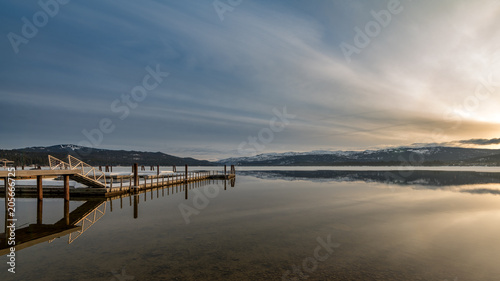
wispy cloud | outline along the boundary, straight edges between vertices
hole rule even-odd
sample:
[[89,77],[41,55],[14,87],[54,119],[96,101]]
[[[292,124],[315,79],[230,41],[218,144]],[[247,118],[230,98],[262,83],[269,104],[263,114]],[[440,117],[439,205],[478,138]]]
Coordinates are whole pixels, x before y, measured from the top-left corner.
[[491,145],[500,144],[500,138],[496,138],[492,139],[474,139],[464,140],[458,141],[458,143],[463,144],[484,145]]
[[[150,94],[103,142],[103,146],[146,150],[179,151],[187,155],[234,153],[239,143],[265,126],[272,114],[272,108],[285,106],[297,117],[263,152],[277,150],[351,149],[432,141],[426,140],[434,130],[444,132],[438,142],[452,142],[457,139],[490,138],[498,134],[500,95],[494,95],[478,104],[474,111],[464,109],[479,82],[491,73],[493,81],[500,81],[500,62],[494,59],[500,45],[500,4],[496,1],[404,1],[404,14],[394,16],[391,23],[351,63],[347,63],[339,47],[340,42],[352,40],[355,28],[373,20],[371,12],[387,8],[387,2],[358,0],[341,3],[326,1],[247,1],[221,22],[210,2],[148,1],[123,1],[119,4],[94,0],[83,3],[72,1],[16,55],[7,40],[0,41],[0,92],[4,101],[0,106],[0,117],[12,120],[10,124],[2,124],[2,146],[39,145],[38,141],[76,143],[82,139],[81,130],[94,127],[100,118],[115,118],[109,104],[141,82],[145,65],[160,64],[171,74],[168,80]],[[34,3],[5,2],[0,5],[1,33],[19,32],[22,26],[21,16],[29,17],[40,8]],[[461,119],[459,130],[455,123],[442,116],[450,111]],[[25,131],[26,126],[37,128]]]

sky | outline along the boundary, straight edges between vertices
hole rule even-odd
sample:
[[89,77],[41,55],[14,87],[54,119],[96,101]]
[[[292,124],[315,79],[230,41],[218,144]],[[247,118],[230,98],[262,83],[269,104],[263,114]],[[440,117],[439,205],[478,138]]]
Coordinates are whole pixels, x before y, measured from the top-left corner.
[[23,1],[6,0],[0,3],[0,124],[0,148],[6,149],[61,144],[77,144],[97,148],[154,151],[209,160],[273,152],[325,150],[359,150],[411,145],[436,144],[489,148],[499,148],[500,138],[500,2],[493,0],[468,1],[464,0],[373,0],[328,1],[324,0],[272,0],[96,1],[55,0]]

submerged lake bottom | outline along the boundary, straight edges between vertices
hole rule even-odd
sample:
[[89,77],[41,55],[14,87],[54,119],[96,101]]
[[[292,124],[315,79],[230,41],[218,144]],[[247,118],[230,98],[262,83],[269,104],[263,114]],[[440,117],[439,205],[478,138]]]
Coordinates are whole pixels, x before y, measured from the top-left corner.
[[[235,182],[212,181],[149,191],[145,193],[98,202],[70,201],[69,212],[78,213],[87,207],[94,212],[83,233],[75,232],[16,251],[16,274],[10,273],[7,255],[0,257],[0,280],[441,280],[499,280],[500,268],[497,264],[500,249],[500,173],[455,171],[349,171],[321,170],[287,171],[270,169],[256,171],[249,169],[238,172]],[[17,229],[32,227],[33,233],[59,225],[64,216],[64,200],[47,198],[43,200],[43,220],[37,216],[38,207],[36,199],[16,198]],[[2,231],[6,223],[2,219]]]

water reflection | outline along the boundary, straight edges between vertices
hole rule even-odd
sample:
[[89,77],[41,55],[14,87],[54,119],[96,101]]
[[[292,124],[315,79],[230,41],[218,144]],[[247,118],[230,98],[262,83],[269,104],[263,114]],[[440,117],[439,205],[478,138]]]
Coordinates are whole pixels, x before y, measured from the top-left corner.
[[[1,271],[7,271],[0,263],[0,276],[5,280],[110,280],[125,276],[142,280],[282,280],[282,276],[297,280],[330,280],[489,280],[497,280],[500,273],[497,263],[500,251],[500,210],[499,197],[488,194],[476,195],[441,190],[452,186],[441,186],[435,189],[425,185],[399,184],[359,180],[333,180],[328,177],[321,178],[291,177],[260,179],[250,176],[239,176],[237,188],[231,189],[226,181],[227,192],[223,192],[223,182],[206,184],[199,183],[151,190],[126,197],[113,197],[106,200],[109,212],[69,247],[63,239],[19,252],[19,272],[4,279]],[[180,210],[183,206],[197,214],[190,216],[190,224],[186,223]],[[43,222],[47,223],[51,212],[50,201],[44,204]],[[459,187],[468,188],[493,184],[468,184]],[[55,211],[64,220],[62,203]],[[206,202],[198,201],[201,193],[210,199]],[[397,187],[397,193],[380,187]]]
[[258,178],[265,179],[298,180],[304,180],[316,182],[353,182],[360,181],[364,182],[381,183],[390,185],[409,186],[415,189],[440,189],[461,192],[481,194],[487,194],[500,195],[500,173],[485,172],[455,171],[416,171],[412,170],[394,171],[349,171],[345,170],[341,171],[337,170],[301,171],[280,171],[272,170],[270,171],[241,171],[240,174],[254,176]]
[[[69,210],[70,201],[64,200],[63,211],[63,215],[60,220],[53,224],[43,224],[43,200],[37,200],[37,220],[36,224],[30,224],[26,227],[15,229],[15,249],[17,251],[45,242],[50,242],[54,239],[69,235],[69,243],[71,243],[82,234],[104,215],[106,201],[102,200],[92,200],[86,202],[71,212]],[[8,233],[9,233],[7,220],[8,216],[6,210],[5,215],[5,232],[0,234],[0,255],[5,255],[10,253],[10,246],[8,243]],[[103,214],[101,216],[94,214],[99,211]]]
[[[139,208],[140,196],[144,196],[144,201],[147,202],[148,192],[150,195],[150,200],[154,200],[154,193],[156,193],[156,198],[160,198],[160,190],[163,198],[167,189],[167,196],[175,194],[180,192],[184,192],[185,200],[189,200],[189,190],[204,187],[215,183],[219,181],[210,180],[190,183],[186,184],[146,190],[141,191],[135,194],[125,195],[121,195],[103,199],[95,198],[75,200],[70,201],[64,200],[62,216],[55,224],[43,224],[43,200],[34,199],[37,205],[36,210],[36,224],[30,224],[26,227],[15,229],[15,247],[17,251],[45,242],[51,242],[55,239],[68,235],[68,244],[72,243],[88,230],[106,214],[106,209],[109,202],[109,211],[113,213],[113,201],[119,199],[120,203],[120,209],[123,209],[123,200],[129,199],[130,206],[133,206],[133,219],[139,219]],[[9,225],[6,205],[4,212],[4,233],[0,233],[0,256],[9,254],[11,245],[8,245]],[[70,202],[81,204],[82,200],[85,202],[74,210],[70,212]],[[233,188],[235,184],[235,179],[231,179],[230,183]],[[223,181],[225,191],[227,182]]]

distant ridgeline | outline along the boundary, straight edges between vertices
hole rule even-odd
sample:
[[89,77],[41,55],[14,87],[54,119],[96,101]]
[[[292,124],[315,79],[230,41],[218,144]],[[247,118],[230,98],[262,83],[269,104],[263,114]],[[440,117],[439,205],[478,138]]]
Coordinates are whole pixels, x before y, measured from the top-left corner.
[[500,150],[463,148],[457,147],[439,147],[403,147],[378,150],[354,151],[322,151],[304,152],[270,153],[253,156],[245,157],[230,158],[218,161],[219,164],[231,164],[243,166],[366,166],[397,166],[401,165],[412,166],[462,165],[496,166],[500,166]]
[[164,166],[175,165],[182,165],[186,164],[192,166],[212,166],[216,164],[205,160],[199,160],[192,158],[183,158],[174,156],[159,152],[145,152],[117,150],[95,149],[73,145],[57,145],[46,147],[33,147],[9,150],[0,150],[0,158],[5,158],[14,161],[16,166],[44,165],[48,165],[48,154],[57,158],[64,159],[68,154],[72,155],[93,166],[102,165],[131,165],[134,163],[139,163],[142,165],[160,165]]
[[101,165],[131,165],[136,162],[145,165],[160,165],[167,166],[171,165],[212,166],[221,164],[247,166],[375,166],[393,166],[406,165],[416,166],[459,165],[468,166],[472,165],[485,166],[500,166],[500,150],[451,147],[403,147],[378,150],[354,151],[324,151],[302,152],[270,153],[253,156],[230,158],[213,162],[191,158],[182,158],[159,152],[147,152],[116,150],[94,149],[73,145],[57,145],[46,147],[33,147],[9,150],[0,150],[0,158],[5,158],[14,161],[16,166],[27,165],[48,165],[48,154],[61,159],[68,155],[72,155],[94,166]]

